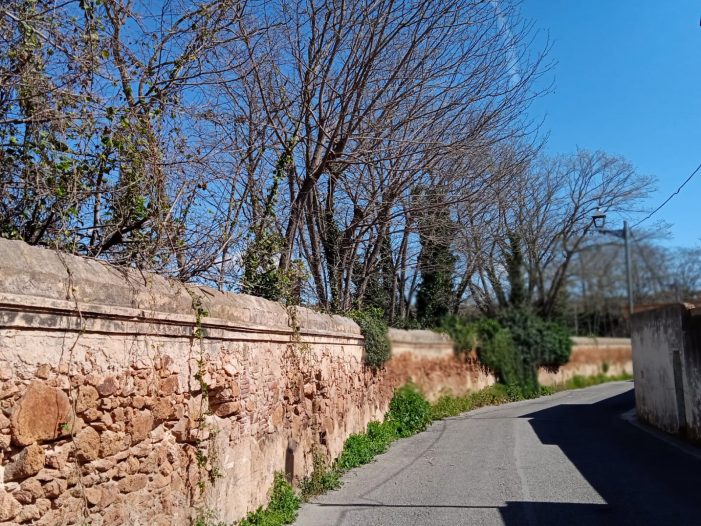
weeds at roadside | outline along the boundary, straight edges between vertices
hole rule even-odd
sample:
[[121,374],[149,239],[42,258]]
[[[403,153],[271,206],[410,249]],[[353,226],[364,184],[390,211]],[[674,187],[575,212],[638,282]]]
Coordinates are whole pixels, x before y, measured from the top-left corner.
[[449,417],[456,416],[462,413],[487,406],[493,406],[553,394],[552,390],[546,387],[541,387],[538,395],[524,395],[519,389],[501,384],[496,384],[476,392],[461,396],[445,395],[440,397],[431,407],[431,415],[433,420],[438,420]]
[[297,495],[292,487],[286,480],[284,474],[277,472],[274,477],[273,487],[270,500],[266,508],[259,507],[256,511],[251,513],[239,523],[239,526],[279,526],[292,523],[296,518],[300,503],[300,499]]
[[[519,389],[499,384],[495,384],[480,391],[461,396],[444,395],[431,405],[415,387],[409,384],[395,391],[390,407],[383,422],[372,421],[368,424],[366,432],[351,435],[346,439],[342,452],[333,463],[328,463],[319,452],[314,452],[314,469],[312,474],[302,480],[298,495],[280,472],[276,474],[270,501],[267,508],[260,508],[246,517],[238,526],[282,526],[294,522],[301,502],[341,486],[341,476],[349,470],[371,462],[378,455],[385,452],[393,441],[413,435],[426,429],[431,422],[458,415],[481,407],[498,405],[553,394],[562,390],[586,387],[612,381],[630,380],[631,375],[607,376],[602,374],[592,377],[575,376],[566,383],[551,387],[542,387],[536,396],[525,396]],[[210,523],[196,522],[193,526],[214,526]]]
[[395,433],[397,438],[403,438],[411,436],[426,429],[432,420],[431,407],[429,403],[415,386],[408,384],[394,391],[394,395],[390,403],[390,408],[386,418],[393,424]]
[[299,487],[300,497],[303,501],[307,501],[311,498],[326,492],[340,487],[340,478],[343,473],[338,467],[336,463],[330,465],[319,451],[313,451],[313,472],[301,481]]
[[207,512],[201,511],[194,520],[191,526],[229,526],[222,522],[218,522],[214,520],[214,515],[211,511]]
[[391,443],[398,438],[394,421],[388,419],[384,422],[380,422],[374,421],[369,423],[365,433],[351,435],[345,442],[343,450],[337,461],[337,465],[341,470],[346,471],[368,463],[372,461],[374,457],[386,451]]
[[625,373],[620,375],[608,376],[604,374],[600,374],[592,376],[584,376],[576,375],[564,383],[552,386],[552,389],[556,392],[565,390],[578,389],[615,381],[625,381],[633,379],[632,375]]

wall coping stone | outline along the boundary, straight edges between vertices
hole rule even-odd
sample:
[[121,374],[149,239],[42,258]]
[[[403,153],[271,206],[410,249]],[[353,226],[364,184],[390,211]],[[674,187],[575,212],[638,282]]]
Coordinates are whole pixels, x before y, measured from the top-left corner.
[[615,337],[575,337],[577,336],[571,338],[574,345],[578,345],[582,346],[591,345],[600,347],[605,346],[630,346],[631,342],[630,338]]
[[[290,315],[283,305],[254,296],[218,291],[209,287],[187,284],[153,273],[113,266],[103,261],[66,254],[42,247],[31,246],[22,241],[0,239],[0,326],[19,329],[28,328],[62,331],[81,331],[111,334],[115,333],[191,337],[196,318],[193,307],[193,295],[201,299],[202,305],[209,313],[199,321],[206,338],[243,341],[289,341],[294,332],[291,327]],[[306,340],[343,340],[350,345],[362,345],[363,338],[357,324],[349,318],[317,312],[298,306],[296,315],[300,337]],[[448,355],[452,341],[448,335],[428,330],[405,330],[390,328],[388,336],[393,344],[393,354],[412,352],[407,346],[421,344],[421,355]],[[603,347],[631,345],[629,338],[572,337],[573,345]]]
[[[288,341],[293,332],[289,312],[281,304],[253,296],[221,292],[209,287],[189,285],[152,273],[114,267],[102,261],[64,254],[49,249],[31,246],[21,241],[0,239],[0,325],[7,327],[48,329],[114,333],[161,334],[176,336],[190,336],[196,323],[193,296],[201,299],[202,306],[209,313],[198,322],[207,337],[223,338],[225,332],[264,334],[275,341]],[[298,307],[296,314],[300,337],[342,338],[360,346],[363,339],[357,324],[348,318],[316,312],[308,308]],[[54,314],[61,314],[62,323],[57,326]]]

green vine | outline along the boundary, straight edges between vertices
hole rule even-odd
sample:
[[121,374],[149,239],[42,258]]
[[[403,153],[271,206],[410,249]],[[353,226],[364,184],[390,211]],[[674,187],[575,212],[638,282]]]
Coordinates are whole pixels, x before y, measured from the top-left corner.
[[286,286],[284,289],[282,300],[288,315],[289,325],[292,330],[291,341],[293,348],[301,352],[310,351],[309,343],[302,342],[301,331],[301,325],[299,321],[299,310],[300,301],[299,288],[298,284],[305,279],[305,274],[302,262],[298,260],[294,260],[291,265],[290,270],[285,273],[285,278]]
[[381,309],[372,308],[374,309],[358,310],[351,311],[345,314],[355,321],[359,326],[364,339],[365,352],[364,359],[366,364],[373,368],[381,368],[391,355],[391,347],[388,336],[388,327],[384,319],[383,313]]
[[[78,450],[75,435],[75,426],[77,402],[77,391],[73,386],[71,379],[71,373],[74,360],[74,353],[80,340],[87,331],[87,324],[82,313],[76,291],[73,273],[60,250],[58,246],[55,247],[57,257],[65,269],[68,277],[66,299],[72,299],[76,313],[78,314],[80,325],[78,332],[68,351],[68,360],[66,374],[68,381],[68,395],[72,411],[72,421],[59,423],[59,428],[63,433],[67,433],[74,449]],[[80,512],[83,519],[83,524],[88,524],[89,512],[88,501],[81,475],[81,463],[76,455],[73,455],[73,462],[75,470],[78,475],[77,480],[77,485],[82,502]],[[64,360],[62,354],[60,361]]]
[[[204,306],[201,297],[195,293],[187,289],[192,299],[192,308],[195,314],[195,322],[192,337],[198,341],[198,355],[196,363],[197,367],[194,377],[197,382],[195,392],[199,392],[200,396],[199,410],[195,419],[196,423],[197,436],[195,442],[195,460],[198,471],[198,479],[196,486],[201,497],[209,485],[213,485],[222,475],[219,465],[219,459],[215,444],[215,440],[220,430],[207,422],[207,416],[211,415],[209,404],[210,385],[207,381],[208,364],[204,348],[205,329],[202,321],[210,314]],[[198,511],[195,523],[202,517],[212,515],[210,510],[204,508]]]
[[275,210],[279,197],[280,185],[293,166],[293,151],[298,139],[293,137],[282,152],[276,163],[272,179],[272,183],[262,204],[263,210],[259,217],[254,218],[247,247],[243,255],[243,264],[244,272],[241,284],[241,292],[275,301],[283,301],[289,304],[291,296],[299,296],[298,289],[299,278],[298,263],[293,261],[289,268],[280,268],[279,262],[287,243],[277,228]]

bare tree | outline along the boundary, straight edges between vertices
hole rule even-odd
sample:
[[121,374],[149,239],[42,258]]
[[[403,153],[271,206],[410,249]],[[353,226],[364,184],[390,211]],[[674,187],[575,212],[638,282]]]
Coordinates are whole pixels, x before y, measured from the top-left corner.
[[566,290],[570,266],[575,255],[580,251],[593,228],[592,215],[599,209],[611,214],[629,214],[637,211],[641,201],[652,188],[653,179],[638,174],[628,162],[621,158],[603,153],[579,150],[574,156],[551,159],[541,157],[513,175],[494,197],[491,210],[486,211],[493,219],[494,228],[480,244],[478,256],[480,263],[475,270],[470,287],[477,305],[487,312],[516,303],[527,302],[536,305],[541,314],[547,317],[555,315]]
[[[169,2],[158,5],[122,0],[107,0],[103,2],[14,2],[0,10],[0,28],[4,36],[0,54],[2,93],[0,124],[4,160],[0,182],[4,191],[0,207],[3,235],[25,239],[31,243],[58,244],[61,248],[122,264],[150,267],[186,279],[205,274],[236,235],[230,228],[237,211],[223,195],[233,196],[245,192],[245,183],[233,183],[224,165],[238,146],[228,143],[226,152],[213,138],[222,132],[212,121],[213,105],[207,100],[212,86],[239,67],[245,57],[232,54],[245,4],[227,0],[213,0],[205,3]],[[209,230],[214,222],[219,232]]]
[[[232,0],[153,2],[122,0],[49,2],[18,0],[0,8],[0,155],[0,234],[121,264],[139,266],[231,290],[253,275],[304,269],[309,278],[296,274],[301,297],[335,311],[372,303],[380,288],[387,297],[385,308],[391,318],[408,316],[421,280],[416,271],[422,248],[418,222],[434,208],[449,208],[451,216],[507,185],[511,172],[493,170],[488,161],[496,147],[532,133],[524,111],[534,96],[533,82],[544,69],[542,51],[531,48],[532,28],[520,18],[516,3],[458,0],[398,3],[390,1],[280,0],[265,5]],[[456,298],[474,288],[472,279],[456,279]],[[461,259],[467,277],[476,269],[479,258]],[[463,230],[454,235],[468,242]]]
[[[486,146],[524,132],[523,111],[532,96],[532,81],[540,72],[540,53],[528,60],[527,45],[530,28],[519,21],[514,6],[504,4],[499,11],[494,4],[468,0],[433,1],[397,4],[392,1],[339,3],[330,0],[318,2],[282,2],[255,17],[272,28],[254,38],[248,18],[242,29],[253,69],[245,80],[257,97],[256,104],[267,112],[264,125],[273,131],[277,153],[291,146],[294,159],[287,172],[286,193],[280,204],[278,220],[285,247],[280,256],[280,269],[286,269],[295,257],[307,258],[318,301],[336,310],[350,307],[353,282],[362,288],[377,265],[382,239],[389,234],[392,215],[408,213],[408,195],[421,178],[461,177],[445,170],[445,160],[474,155]],[[378,242],[371,248],[365,247],[370,237]],[[364,263],[354,264],[359,256]]]

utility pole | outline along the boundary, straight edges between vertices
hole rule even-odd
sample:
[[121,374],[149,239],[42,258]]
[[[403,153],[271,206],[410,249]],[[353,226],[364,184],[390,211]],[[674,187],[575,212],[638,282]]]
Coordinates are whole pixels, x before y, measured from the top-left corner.
[[634,309],[633,295],[632,274],[631,266],[630,245],[629,241],[630,237],[630,232],[627,221],[624,221],[623,231],[623,235],[625,250],[625,260],[627,279],[628,308],[631,321]]
[[619,230],[608,230],[603,228],[605,223],[606,215],[600,211],[592,216],[592,221],[597,231],[602,234],[612,235],[623,239],[624,243],[627,286],[628,306],[628,310],[630,322],[632,322],[632,317],[634,310],[633,289],[630,247],[630,231],[627,220],[623,222],[623,229]]

